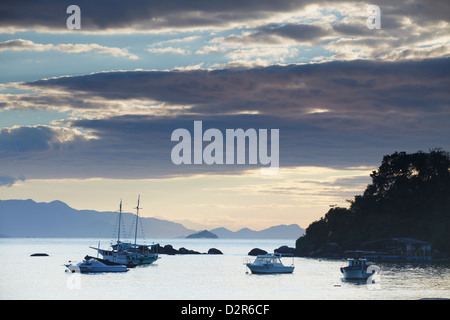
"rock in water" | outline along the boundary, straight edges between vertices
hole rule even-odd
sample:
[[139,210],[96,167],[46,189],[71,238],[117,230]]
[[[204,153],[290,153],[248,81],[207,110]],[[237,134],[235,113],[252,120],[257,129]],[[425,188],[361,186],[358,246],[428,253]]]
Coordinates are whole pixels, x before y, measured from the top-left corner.
[[274,250],[275,253],[278,253],[284,255],[293,255],[295,250],[295,248],[290,247],[286,246],[282,246],[277,249]]
[[263,255],[267,254],[267,251],[257,248],[255,248],[251,250],[248,254],[248,255],[252,256]]
[[210,254],[223,254],[221,251],[215,248],[210,248],[207,253]]
[[200,254],[200,252],[193,250],[187,249],[183,247],[182,247],[178,250],[179,252],[179,254]]

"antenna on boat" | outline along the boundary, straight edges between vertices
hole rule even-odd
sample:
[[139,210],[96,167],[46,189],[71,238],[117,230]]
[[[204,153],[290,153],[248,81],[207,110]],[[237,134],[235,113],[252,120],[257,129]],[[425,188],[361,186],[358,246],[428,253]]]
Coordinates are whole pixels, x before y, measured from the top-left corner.
[[120,231],[121,223],[122,207],[122,200],[121,198],[120,204],[119,215],[119,219],[118,234],[117,243],[119,243],[120,237]]
[[139,213],[139,209],[143,209],[139,207],[140,199],[140,195],[138,195],[138,200],[137,207],[135,209],[137,210],[136,217],[135,235],[135,245],[136,247],[137,237],[137,231],[138,225]]

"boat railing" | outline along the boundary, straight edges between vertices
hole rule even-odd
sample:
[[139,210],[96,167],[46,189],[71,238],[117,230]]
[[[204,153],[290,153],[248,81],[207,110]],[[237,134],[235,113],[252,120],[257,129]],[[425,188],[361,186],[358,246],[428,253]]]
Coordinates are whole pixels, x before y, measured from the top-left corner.
[[[243,264],[246,265],[250,263],[254,263],[256,262],[258,263],[271,265],[276,262],[277,263],[284,264],[278,256],[273,256],[275,257],[268,257],[269,260],[262,260],[256,259],[256,260],[249,258],[244,258],[243,260]],[[294,256],[292,256],[292,261],[290,265],[290,266],[294,266],[295,264],[294,260]]]

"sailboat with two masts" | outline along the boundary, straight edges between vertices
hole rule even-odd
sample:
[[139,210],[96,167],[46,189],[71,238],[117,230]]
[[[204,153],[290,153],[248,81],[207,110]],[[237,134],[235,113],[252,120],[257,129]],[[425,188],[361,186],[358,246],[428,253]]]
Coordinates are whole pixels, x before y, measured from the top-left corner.
[[157,244],[146,245],[137,243],[137,233],[139,218],[140,202],[140,196],[139,194],[136,210],[136,221],[134,243],[123,241],[120,240],[120,231],[122,216],[122,199],[120,203],[119,216],[118,233],[117,242],[111,245],[111,249],[107,250],[93,247],[89,247],[98,251],[98,253],[102,255],[103,259],[112,262],[125,265],[128,267],[134,267],[138,265],[147,265],[152,263],[159,259],[158,253],[156,251]]

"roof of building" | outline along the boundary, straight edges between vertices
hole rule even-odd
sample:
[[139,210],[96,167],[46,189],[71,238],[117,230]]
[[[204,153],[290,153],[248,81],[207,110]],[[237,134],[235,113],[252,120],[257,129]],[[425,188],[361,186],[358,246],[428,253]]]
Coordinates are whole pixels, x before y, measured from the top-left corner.
[[391,241],[404,243],[409,244],[419,244],[428,245],[431,243],[429,242],[428,242],[411,238],[385,238],[381,239],[378,239],[370,241],[365,242],[360,245],[366,246],[364,245],[369,245],[373,244],[386,242]]

